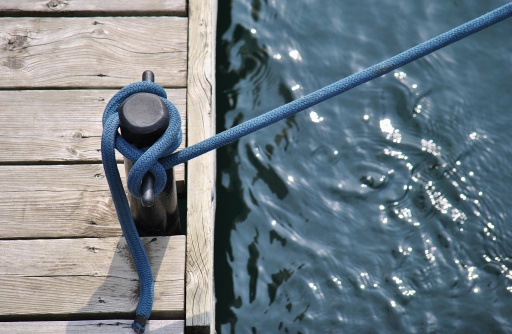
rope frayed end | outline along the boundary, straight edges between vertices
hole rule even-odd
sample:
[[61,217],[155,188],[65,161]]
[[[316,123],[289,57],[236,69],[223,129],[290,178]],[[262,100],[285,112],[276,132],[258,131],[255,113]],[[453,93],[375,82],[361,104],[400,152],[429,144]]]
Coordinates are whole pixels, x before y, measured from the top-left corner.
[[142,315],[137,315],[134,321],[131,326],[136,333],[140,334],[145,332],[145,326],[147,321],[147,317]]

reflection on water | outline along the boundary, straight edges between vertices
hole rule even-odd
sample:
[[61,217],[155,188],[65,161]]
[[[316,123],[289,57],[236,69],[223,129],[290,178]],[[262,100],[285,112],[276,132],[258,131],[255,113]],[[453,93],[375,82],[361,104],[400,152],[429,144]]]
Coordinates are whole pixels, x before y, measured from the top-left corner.
[[[511,19],[416,62],[269,127],[218,150],[218,196],[215,239],[215,276],[217,327],[219,333],[361,333],[389,332],[422,333],[512,333],[512,278],[511,177],[509,165],[511,159],[512,85],[510,78],[512,44],[507,43],[512,26]],[[218,131],[229,128],[382,60],[503,4],[499,1],[473,2],[449,1],[382,2],[324,0],[321,6],[310,0],[285,1],[266,0],[219,0],[217,75]]]

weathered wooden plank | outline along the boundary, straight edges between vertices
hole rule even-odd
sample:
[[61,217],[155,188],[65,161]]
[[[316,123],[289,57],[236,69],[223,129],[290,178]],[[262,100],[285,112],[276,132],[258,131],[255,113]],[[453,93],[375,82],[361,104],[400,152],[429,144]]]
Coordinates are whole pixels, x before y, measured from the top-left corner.
[[137,1],[115,0],[103,1],[105,0],[75,0],[71,1],[67,0],[3,0],[0,3],[0,11],[3,15],[14,14],[26,14],[41,13],[45,14],[56,13],[78,13],[83,14],[87,13],[102,14],[128,14],[132,15],[137,14],[170,15],[178,15],[182,16],[186,15],[186,0],[153,0]]
[[[78,161],[101,162],[100,142],[102,131],[102,116],[105,106],[116,91],[107,90],[32,90],[30,91],[0,91],[0,157],[0,163],[55,162]],[[167,89],[168,99],[175,104],[181,114],[184,137],[186,137],[186,115],[185,111],[186,89]],[[140,80],[141,71],[137,77],[132,78],[132,81]],[[157,82],[161,72],[155,72]],[[182,165],[177,169],[184,169]],[[181,147],[184,147],[184,139]]]
[[138,78],[144,70],[150,69],[158,73],[157,81],[165,87],[184,87],[186,82],[187,36],[187,17],[110,17],[68,18],[60,17],[50,18],[2,17],[0,21],[0,71],[0,88],[68,87],[85,88],[119,88]]
[[[198,333],[215,333],[215,315],[213,283],[213,237],[215,202],[215,156],[212,152],[187,162],[187,236],[186,297],[186,329]],[[215,133],[215,83],[214,71],[216,12],[216,0],[189,0],[189,50],[187,105],[188,123],[188,142],[189,146],[211,136]]]
[[[40,333],[55,334],[95,334],[99,333],[106,334],[119,334],[117,333],[134,334],[133,329],[131,327],[132,320],[117,319],[115,320],[99,320],[77,321],[57,321],[35,322],[0,322],[0,328],[7,333],[14,334]],[[146,326],[146,332],[152,334],[184,334],[184,320],[149,320]]]
[[[24,165],[0,166],[0,235],[0,239],[27,238],[53,238],[118,236],[122,235],[102,165],[94,164],[86,165]],[[175,170],[178,191],[184,192],[184,169]],[[124,166],[119,164],[119,169],[124,183]]]
[[[75,316],[86,315],[126,317],[132,316],[137,304],[138,296],[138,277],[124,238],[109,238],[14,240],[0,240],[0,295],[5,302],[0,303],[0,319],[13,320],[22,316],[44,316],[71,319]],[[150,261],[155,281],[155,295],[152,315],[156,317],[179,318],[184,315],[184,278],[185,236],[173,236],[171,237],[142,238]]]

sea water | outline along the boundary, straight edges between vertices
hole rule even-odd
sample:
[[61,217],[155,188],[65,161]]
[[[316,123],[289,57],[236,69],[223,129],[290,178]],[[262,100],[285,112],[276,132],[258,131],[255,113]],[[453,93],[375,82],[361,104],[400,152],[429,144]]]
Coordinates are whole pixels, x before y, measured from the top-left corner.
[[[512,18],[404,67],[217,150],[217,209],[215,231],[215,280],[217,332],[228,333],[512,333]],[[500,6],[507,1],[286,0],[219,0],[217,50],[217,131],[221,131],[366,68]]]

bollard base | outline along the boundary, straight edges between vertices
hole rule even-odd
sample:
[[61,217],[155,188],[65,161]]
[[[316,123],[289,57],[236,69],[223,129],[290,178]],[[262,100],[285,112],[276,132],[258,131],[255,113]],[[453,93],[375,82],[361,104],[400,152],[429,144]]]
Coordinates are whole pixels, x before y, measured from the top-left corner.
[[[181,228],[174,174],[173,168],[167,171],[167,183],[165,188],[159,195],[154,197],[153,205],[149,207],[142,205],[141,200],[134,197],[129,193],[128,196],[131,212],[138,232],[141,237],[156,236],[169,236],[181,234]],[[126,175],[131,170],[132,164],[129,160],[125,159],[125,165]]]

